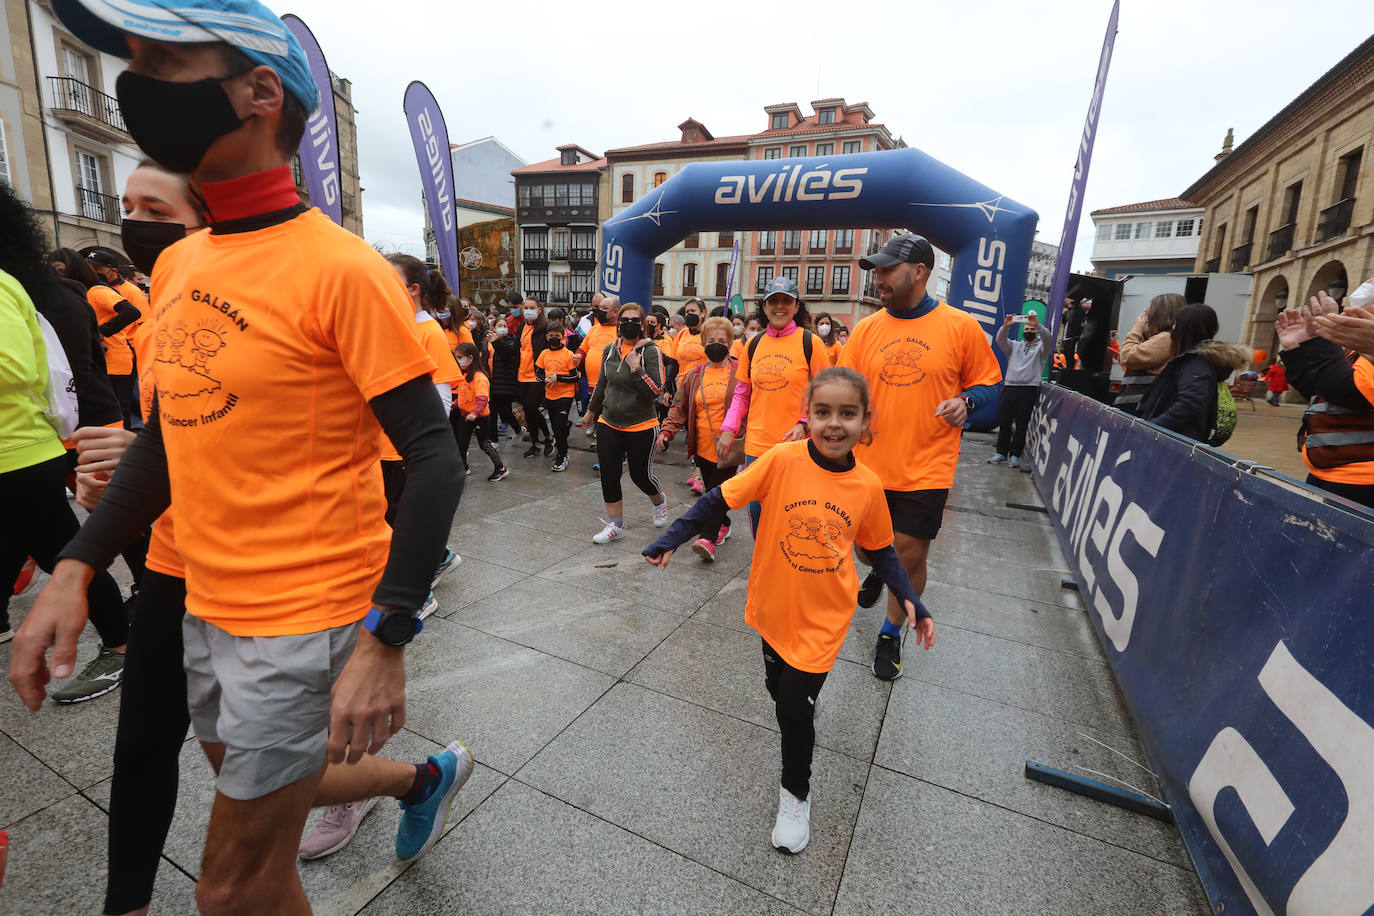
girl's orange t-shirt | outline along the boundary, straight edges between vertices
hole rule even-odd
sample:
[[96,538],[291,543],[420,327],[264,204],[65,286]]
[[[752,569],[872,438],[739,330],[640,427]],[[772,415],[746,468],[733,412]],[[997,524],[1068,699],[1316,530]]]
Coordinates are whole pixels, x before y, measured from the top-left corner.
[[[474,372],[473,378],[470,382],[460,374],[452,386],[454,394],[454,409],[465,415],[474,411],[479,398],[490,398],[490,381],[487,375],[479,370]],[[479,414],[479,416],[488,416],[490,412],[489,403]]]

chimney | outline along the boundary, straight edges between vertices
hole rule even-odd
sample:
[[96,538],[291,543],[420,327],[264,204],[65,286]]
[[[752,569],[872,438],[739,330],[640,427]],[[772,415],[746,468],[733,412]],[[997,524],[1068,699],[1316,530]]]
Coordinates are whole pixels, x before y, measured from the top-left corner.
[[1233,128],[1228,128],[1221,151],[1214,157],[1215,161],[1219,163],[1232,154],[1234,134]]

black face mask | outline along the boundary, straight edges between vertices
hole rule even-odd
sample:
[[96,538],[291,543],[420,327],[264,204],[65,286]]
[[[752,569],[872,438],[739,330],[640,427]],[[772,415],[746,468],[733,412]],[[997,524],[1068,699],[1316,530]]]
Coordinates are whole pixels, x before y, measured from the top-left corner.
[[608,316],[608,311],[598,309],[591,312],[593,319],[594,320],[599,323],[606,323]]
[[145,274],[151,276],[156,261],[161,252],[178,240],[185,238],[187,229],[183,224],[174,222],[148,221],[125,218],[121,227],[121,237],[124,249],[129,255],[132,264]]
[[553,337],[547,339],[547,349],[558,350],[564,348],[564,342],[562,338],[551,338]]
[[629,340],[637,340],[642,336],[643,330],[642,320],[639,318],[622,319],[619,323],[619,332],[622,339]]
[[245,123],[235,112],[220,79],[209,78],[189,83],[169,82],[125,71],[116,80],[117,96],[125,123],[138,146],[163,167],[175,173],[190,173],[197,169],[211,145],[220,138],[236,130]]
[[729,349],[727,345],[718,342],[714,342],[705,346],[704,350],[708,359],[713,362],[719,362],[724,360],[729,354]]
[[700,317],[694,313],[685,313],[684,316],[685,323],[688,330],[695,330],[700,323]]

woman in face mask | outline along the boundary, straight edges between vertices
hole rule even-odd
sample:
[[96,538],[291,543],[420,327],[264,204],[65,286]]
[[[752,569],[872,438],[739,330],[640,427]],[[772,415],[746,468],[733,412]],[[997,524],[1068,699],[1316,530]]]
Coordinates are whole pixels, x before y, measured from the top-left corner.
[[837,338],[838,333],[842,326],[835,322],[829,313],[823,312],[817,314],[814,319],[816,333],[832,367],[838,365],[842,347]]
[[666,526],[668,505],[657,478],[652,471],[652,452],[658,422],[654,404],[664,390],[664,358],[658,347],[643,335],[644,309],[636,303],[626,303],[620,310],[618,342],[607,350],[584,422],[586,428],[597,425],[597,451],[603,496],[606,507],[605,527],[593,538],[593,543],[602,544],[625,537],[621,475],[622,462],[628,464],[632,480],[652,501],[654,527]]
[[[702,334],[707,361],[681,377],[678,392],[656,441],[660,451],[666,451],[675,434],[685,428],[687,455],[699,470],[706,489],[714,489],[733,476],[742,459],[742,440],[738,440],[734,455],[722,455],[716,451],[716,440],[735,389],[735,361],[729,355],[733,337],[733,327],[724,317],[711,317],[704,323]],[[721,513],[702,525],[692,549],[706,562],[714,561],[716,549],[730,534],[730,521],[727,513]]]
[[544,455],[549,458],[554,452],[554,442],[541,413],[544,396],[544,386],[536,376],[536,361],[547,346],[546,331],[548,322],[543,309],[536,300],[527,299],[522,303],[520,316],[522,322],[519,332],[519,361],[518,376],[520,401],[525,415],[525,423],[530,432],[531,444],[524,454],[526,458],[535,457],[539,452],[540,435],[544,437]]

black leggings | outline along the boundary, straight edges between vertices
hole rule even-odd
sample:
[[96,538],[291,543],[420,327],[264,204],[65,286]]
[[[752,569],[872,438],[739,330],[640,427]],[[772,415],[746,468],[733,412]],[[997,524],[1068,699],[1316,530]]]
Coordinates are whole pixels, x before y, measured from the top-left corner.
[[[40,569],[51,574],[60,552],[81,527],[67,500],[65,483],[69,458],[64,454],[35,465],[0,474],[0,503],[5,509],[5,522],[0,526],[0,587],[0,629],[9,628],[8,607],[13,585],[27,557],[32,556]],[[118,587],[107,571],[100,571],[94,576],[87,590],[89,618],[105,646],[115,648],[125,645],[128,635],[128,622]]]
[[450,424],[453,430],[460,454],[466,467],[468,463],[467,456],[472,437],[475,433],[480,450],[492,460],[495,471],[503,467],[501,457],[491,437],[494,433],[490,417],[479,417],[474,421],[468,421],[463,411],[456,407],[450,414]]
[[552,425],[557,456],[560,460],[568,456],[568,439],[570,427],[569,413],[573,400],[572,396],[564,398],[556,399],[546,399],[544,403]]
[[620,430],[598,422],[596,443],[604,503],[622,502],[621,467],[623,462],[628,462],[631,479],[641,491],[652,498],[661,492],[661,486],[651,467],[652,456],[656,434],[656,428],[630,432]]
[[538,444],[540,434],[549,439],[549,430],[540,412],[540,408],[544,402],[545,385],[541,382],[520,382],[520,399],[526,418],[526,427],[530,430],[532,444]]
[[490,400],[490,438],[495,442],[498,437],[498,422],[504,422],[511,430],[514,436],[518,439],[523,428],[515,415],[513,406],[518,400],[518,393],[502,394],[492,393]]
[[161,853],[175,810],[180,767],[179,758],[189,725],[181,627],[185,609],[185,580],[149,570],[131,607],[131,622],[121,690],[110,799],[107,878],[104,914],[122,914],[149,905]]
[[828,675],[800,671],[786,663],[765,640],[762,644],[765,666],[766,687],[775,704],[775,712],[781,735],[781,785],[799,799],[806,800],[811,792],[809,783],[815,736],[814,721],[814,703]]
[[1039,390],[1038,386],[1004,386],[1000,396],[998,408],[998,421],[999,431],[996,449],[997,454],[1020,457],[1025,446],[1029,422],[1036,403]]
[[[693,460],[701,475],[705,491],[709,491],[720,486],[735,475],[737,469],[733,467],[725,468],[718,467],[715,463],[696,454]],[[704,522],[698,532],[699,536],[714,542],[720,534],[720,529],[730,527],[728,508]]]
[[[108,376],[121,411],[121,418],[126,429],[133,429],[139,425],[140,413],[135,377],[133,374],[123,375],[110,374]],[[116,346],[126,345],[121,342],[111,345]]]

